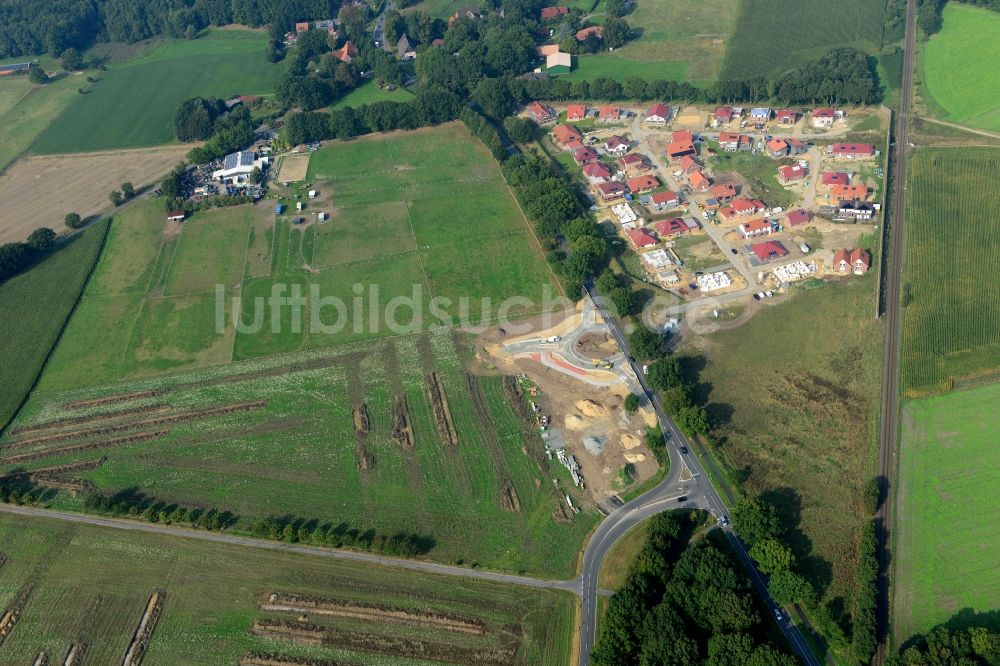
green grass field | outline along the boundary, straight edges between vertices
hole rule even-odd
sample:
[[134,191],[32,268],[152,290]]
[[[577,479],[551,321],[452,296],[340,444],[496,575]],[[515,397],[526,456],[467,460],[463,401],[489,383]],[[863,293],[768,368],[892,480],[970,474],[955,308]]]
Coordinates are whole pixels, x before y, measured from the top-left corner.
[[730,0],[684,0],[668,3],[638,0],[633,11],[625,17],[627,22],[640,32],[638,38],[613,52],[606,51],[577,58],[575,71],[559,76],[571,80],[580,80],[606,77],[621,81],[633,76],[649,79],[686,80],[696,84],[707,84],[716,79],[720,71],[728,39],[734,26],[734,15]]
[[265,33],[236,30],[211,31],[196,40],[167,42],[148,55],[111,68],[97,75],[97,80],[84,95],[80,95],[39,138],[31,150],[40,154],[47,154],[159,145],[174,142],[173,118],[176,108],[187,98],[197,96],[228,98],[240,94],[270,94],[282,69],[281,65],[268,63],[265,58],[267,37]]
[[755,196],[759,197],[770,206],[790,207],[796,200],[796,195],[781,185],[777,178],[778,168],[781,163],[763,153],[739,152],[734,153],[722,151],[713,143],[717,156],[707,158],[707,163],[715,172],[730,171],[735,172],[745,180]]
[[948,2],[943,9],[943,29],[926,43],[922,59],[924,91],[947,113],[941,119],[1000,132],[1000,69],[994,66],[1000,57],[1000,13],[988,9]]
[[[709,413],[722,424],[715,433],[723,440],[716,452],[728,466],[746,476],[745,488],[752,493],[771,493],[786,514],[786,523],[796,527],[790,539],[804,573],[815,583],[825,600],[850,600],[855,580],[856,542],[865,519],[860,502],[862,488],[873,473],[877,429],[883,325],[874,317],[876,277],[873,271],[865,277],[800,291],[787,301],[761,310],[740,327],[691,338],[682,351],[706,357],[707,363],[699,375],[707,395]],[[872,248],[870,236],[863,245]]]
[[773,75],[822,56],[834,47],[850,46],[864,50],[879,47],[882,33],[884,4],[881,0],[847,0],[834,7],[821,0],[805,0],[791,5],[785,0],[740,0],[734,31],[728,42],[720,77],[724,80],[739,79]]
[[994,250],[1000,240],[1000,229],[989,215],[1000,208],[1000,150],[989,148],[943,148],[923,150],[915,155],[908,172],[906,276],[904,284],[902,385],[905,392],[912,397],[948,390],[956,380],[996,372],[1000,367],[1000,307],[988,277],[1000,272],[1000,258]]
[[995,614],[1000,605],[1000,573],[993,555],[1000,546],[1000,511],[995,500],[996,471],[1000,466],[1000,448],[996,444],[996,433],[1000,425],[1000,383],[905,403],[902,419],[903,429],[900,457],[900,486],[897,492],[897,544],[895,556],[895,596],[893,626],[897,644],[950,619],[961,611]]
[[[479,298],[491,298],[495,309],[508,296],[521,295],[537,303],[550,277],[492,158],[460,125],[328,146],[313,155],[308,181],[322,193],[303,214],[326,208],[333,220],[300,229],[284,214],[275,222],[273,202],[199,212],[180,225],[165,222],[160,201],[141,202],[117,214],[93,279],[50,361],[35,396],[18,417],[21,424],[66,417],[69,395],[115,395],[137,386],[170,387],[170,410],[187,411],[256,399],[267,400],[266,409],[190,420],[141,445],[76,452],[48,451],[44,465],[107,455],[107,464],[85,475],[109,493],[133,486],[173,502],[224,506],[249,519],[289,513],[343,521],[383,532],[412,529],[437,540],[431,558],[570,576],[577,548],[597,515],[585,514],[563,523],[552,517],[560,505],[549,468],[532,425],[520,416],[521,403],[508,400],[500,377],[476,378],[465,373],[470,351],[462,333],[430,328],[441,320],[428,310],[432,297],[452,298],[456,306],[438,305],[452,316],[480,320]],[[441,444],[435,428],[424,375],[436,370],[444,385],[460,445]],[[307,304],[297,325],[291,306],[272,312],[266,304],[274,288],[342,299],[344,314],[328,303]],[[406,451],[390,439],[393,398],[405,394],[416,433],[416,448]],[[370,323],[368,312],[390,313],[393,298],[415,294],[426,318],[409,328],[411,309],[398,309],[400,329]],[[362,443],[355,435],[351,407],[367,403],[373,431]],[[354,313],[355,284],[370,306],[378,289],[378,308]],[[509,485],[520,500],[520,510],[504,510],[500,496]],[[146,432],[140,417],[122,423],[128,432]],[[93,434],[70,432],[59,441],[90,441]],[[59,496],[57,505],[81,509],[80,500]],[[364,451],[375,460],[372,469],[359,469]],[[235,307],[246,327],[237,332],[231,319]],[[227,298],[216,301],[215,285],[225,285]],[[218,329],[217,312],[228,315]]]
[[334,104],[333,109],[340,109],[346,107],[356,107],[381,101],[399,101],[404,102],[413,98],[413,94],[404,88],[398,87],[393,90],[380,90],[372,80],[353,90]]
[[296,613],[260,610],[259,606],[272,593],[304,594],[339,601],[381,605],[421,613],[431,611],[484,622],[484,635],[471,635],[384,620],[326,617],[310,613],[309,622],[340,630],[447,645],[457,649],[459,660],[470,650],[517,646],[513,665],[565,666],[569,658],[575,606],[570,594],[437,576],[308,556],[279,553],[154,535],[0,515],[0,547],[8,558],[0,574],[0,603],[5,609],[26,582],[35,584],[15,627],[5,641],[3,663],[32,663],[40,651],[46,651],[50,663],[60,663],[71,642],[86,642],[88,663],[120,663],[152,591],[165,592],[162,612],[142,661],[146,664],[210,663],[235,664],[250,651],[365,665],[429,666],[439,662],[334,646],[312,646],[253,636],[249,631],[257,619],[297,620]]
[[0,397],[0,428],[6,426],[34,384],[50,351],[75,304],[100,250],[108,223],[102,222],[77,235],[62,247],[23,273],[0,284],[0,337],[4,342],[5,353],[0,356],[0,382],[4,387]]
[[75,76],[64,75],[43,86],[33,86],[26,76],[6,77],[0,80],[0,170],[4,169],[31,146],[35,139],[78,97],[77,88],[84,84]]

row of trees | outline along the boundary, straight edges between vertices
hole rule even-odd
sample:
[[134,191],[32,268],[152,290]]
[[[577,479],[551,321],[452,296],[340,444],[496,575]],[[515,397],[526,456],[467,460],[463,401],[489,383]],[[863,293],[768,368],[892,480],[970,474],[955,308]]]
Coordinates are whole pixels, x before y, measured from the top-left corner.
[[136,192],[132,183],[128,181],[122,183],[120,190],[115,190],[109,193],[109,199],[113,206],[117,207],[130,200],[136,196]]
[[1000,631],[980,626],[952,630],[945,626],[940,626],[933,629],[899,654],[886,656],[885,666],[997,666],[1000,662]]
[[344,523],[335,526],[328,522],[322,523],[317,519],[306,519],[290,516],[268,518],[255,521],[251,532],[256,536],[294,543],[309,543],[337,548],[348,548],[374,552],[396,556],[415,556],[426,554],[435,544],[434,538],[414,533],[400,532],[393,534],[383,534],[371,529],[363,532]]
[[[941,13],[948,0],[919,0],[917,20],[917,24],[925,36],[930,36],[940,31],[943,26]],[[963,3],[983,7],[1000,12],[1000,0],[956,0]]]
[[718,546],[710,539],[701,539],[688,546],[689,539],[698,524],[698,512],[685,514],[663,513],[651,518],[646,542],[634,561],[626,582],[611,598],[600,635],[591,656],[595,666],[681,664],[791,666],[797,662],[769,641],[768,632],[746,576],[725,546]]
[[296,21],[335,17],[341,4],[339,0],[50,0],[41,3],[34,0],[8,0],[0,5],[0,57],[7,57],[48,53],[58,56],[70,47],[83,51],[97,41],[134,42],[160,35],[177,38],[188,36],[206,27],[240,23],[255,27],[271,24],[278,33],[292,29]]
[[120,517],[145,520],[149,522],[167,524],[186,524],[196,528],[218,531],[235,526],[239,521],[239,517],[229,511],[220,511],[215,508],[206,509],[197,507],[191,508],[155,500],[133,489],[126,489],[110,496],[96,491],[85,495],[84,504],[89,511]]
[[26,242],[16,242],[0,245],[0,283],[24,270],[33,263],[51,251],[54,247],[56,235],[52,229],[43,227],[35,230],[29,236]]

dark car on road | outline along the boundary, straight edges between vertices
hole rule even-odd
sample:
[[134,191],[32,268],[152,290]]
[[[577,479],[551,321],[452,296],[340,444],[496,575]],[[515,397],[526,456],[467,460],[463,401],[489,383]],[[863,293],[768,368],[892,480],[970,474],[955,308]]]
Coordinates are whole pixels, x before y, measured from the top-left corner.
[[687,496],[681,496],[676,499],[676,500],[678,503],[682,503],[687,501],[688,500]]
[[737,255],[738,253],[737,249],[735,248],[731,248],[731,252],[733,255]]
[[688,448],[685,446],[683,445],[679,447],[680,454],[681,453],[686,455],[687,453],[688,455]]

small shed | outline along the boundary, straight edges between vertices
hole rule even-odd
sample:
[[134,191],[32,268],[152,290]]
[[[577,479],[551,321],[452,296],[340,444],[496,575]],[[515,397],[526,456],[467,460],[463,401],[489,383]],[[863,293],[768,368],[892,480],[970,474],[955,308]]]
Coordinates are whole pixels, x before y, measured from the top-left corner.
[[285,210],[285,205],[280,203],[277,203],[275,207],[275,213],[278,215],[282,214]]
[[168,213],[167,218],[168,221],[183,221],[186,216],[186,212],[182,210],[177,211],[172,211]]
[[300,201],[296,203],[296,209],[299,213],[300,212],[302,211],[304,206],[302,202]]
[[311,200],[311,198],[315,198],[317,195],[317,191],[315,190],[309,190],[308,192],[308,196]]

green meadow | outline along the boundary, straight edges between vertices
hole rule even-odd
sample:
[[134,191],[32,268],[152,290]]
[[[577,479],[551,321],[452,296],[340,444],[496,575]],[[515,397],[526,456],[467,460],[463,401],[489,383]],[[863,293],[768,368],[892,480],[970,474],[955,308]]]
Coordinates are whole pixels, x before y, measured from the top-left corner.
[[243,94],[270,94],[283,66],[266,62],[267,34],[240,30],[214,30],[195,40],[166,42],[147,55],[95,74],[96,81],[81,95],[46,129],[32,148],[35,153],[46,154],[151,146],[175,142],[173,119],[175,110],[185,99],[196,96],[226,98]]

